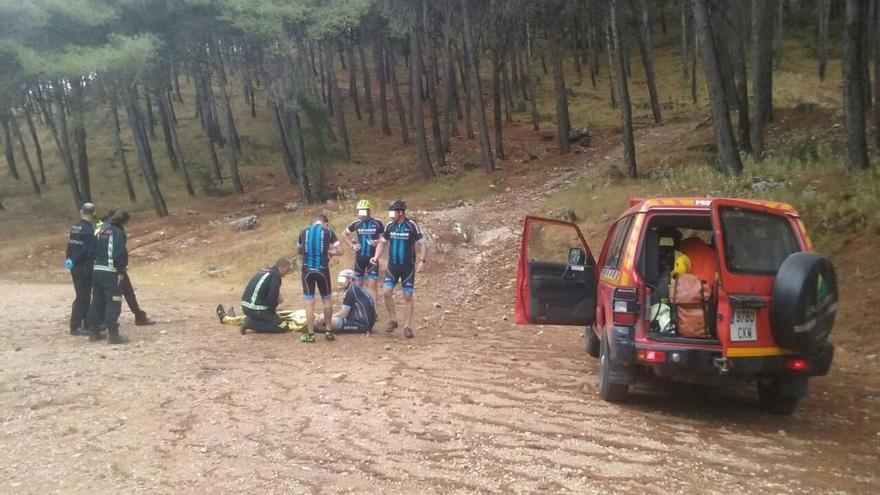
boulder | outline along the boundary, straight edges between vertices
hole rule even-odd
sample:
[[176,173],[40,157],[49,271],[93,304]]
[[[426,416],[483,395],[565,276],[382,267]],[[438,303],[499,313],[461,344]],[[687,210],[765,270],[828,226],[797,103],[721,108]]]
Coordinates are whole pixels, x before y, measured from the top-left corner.
[[230,222],[229,224],[232,230],[238,232],[255,229],[259,225],[259,221],[257,215],[252,215],[240,218],[239,218]]
[[567,222],[574,223],[577,221],[577,216],[572,208],[568,207],[563,207],[558,209],[555,213],[556,218]]

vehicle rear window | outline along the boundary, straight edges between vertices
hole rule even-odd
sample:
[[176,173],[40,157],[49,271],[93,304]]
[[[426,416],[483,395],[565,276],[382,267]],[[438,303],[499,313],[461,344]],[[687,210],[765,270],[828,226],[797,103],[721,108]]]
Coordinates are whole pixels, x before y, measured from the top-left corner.
[[630,216],[618,222],[615,229],[609,251],[606,257],[605,267],[615,269],[619,268],[630,227],[633,217]]
[[736,208],[721,208],[720,213],[724,242],[725,260],[727,268],[730,272],[738,273],[772,275],[776,273],[784,260],[791,254],[800,251],[800,247],[788,219],[781,216]]

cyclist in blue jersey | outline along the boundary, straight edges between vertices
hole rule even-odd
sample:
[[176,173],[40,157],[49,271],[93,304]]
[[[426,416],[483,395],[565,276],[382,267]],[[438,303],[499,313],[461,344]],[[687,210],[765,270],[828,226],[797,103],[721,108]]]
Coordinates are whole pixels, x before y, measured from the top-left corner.
[[[301,335],[301,342],[314,342],[315,321],[314,314],[315,303],[314,298],[316,290],[321,296],[325,321],[329,321],[332,315],[332,296],[329,269],[329,256],[340,254],[340,243],[336,235],[329,227],[329,222],[326,216],[321,214],[315,217],[313,224],[303,229],[298,240],[297,251],[302,257],[302,279],[303,293],[307,308],[307,332]],[[329,331],[324,334],[328,340],[333,340],[334,334]]]
[[393,291],[397,283],[401,284],[405,305],[404,324],[404,336],[412,339],[413,295],[416,273],[420,272],[426,262],[427,248],[418,225],[406,216],[406,203],[398,198],[389,204],[389,215],[393,220],[387,225],[371,262],[376,263],[387,249],[389,260],[383,284],[383,294],[390,319],[385,328],[386,332],[393,332],[398,326],[393,298]]
[[377,293],[379,265],[371,263],[372,258],[375,254],[376,248],[384,231],[384,224],[378,219],[371,217],[372,204],[369,200],[361,199],[356,206],[359,218],[350,224],[344,233],[350,242],[355,258],[353,270],[356,284],[365,288],[376,301]]

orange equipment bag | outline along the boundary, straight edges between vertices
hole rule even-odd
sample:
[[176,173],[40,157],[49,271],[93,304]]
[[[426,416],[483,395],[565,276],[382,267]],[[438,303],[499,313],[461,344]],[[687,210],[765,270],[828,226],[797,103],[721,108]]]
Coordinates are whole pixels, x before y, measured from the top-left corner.
[[706,327],[706,321],[707,303],[711,296],[711,292],[706,282],[702,281],[694,274],[687,273],[679,275],[674,281],[670,291],[670,302],[675,305],[678,334],[683,337],[694,338],[705,338],[709,337]]

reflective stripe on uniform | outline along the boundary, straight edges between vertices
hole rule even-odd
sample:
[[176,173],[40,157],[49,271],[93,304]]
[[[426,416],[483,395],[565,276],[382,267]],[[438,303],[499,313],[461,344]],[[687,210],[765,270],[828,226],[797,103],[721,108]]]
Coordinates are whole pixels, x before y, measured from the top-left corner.
[[262,311],[270,309],[266,306],[253,304],[246,301],[241,301],[241,306],[249,309],[257,311]]
[[[261,278],[256,285],[249,304],[253,306],[257,306],[256,301],[260,290],[262,286],[266,279],[270,276],[271,272],[266,272]],[[260,305],[260,309],[268,309],[265,307]],[[250,309],[258,309],[253,307]]]
[[93,269],[99,271],[103,271],[116,273],[117,269],[111,266],[99,265],[94,265]]
[[113,234],[111,233],[109,237],[108,244],[108,267],[113,268],[115,272],[113,254]]

